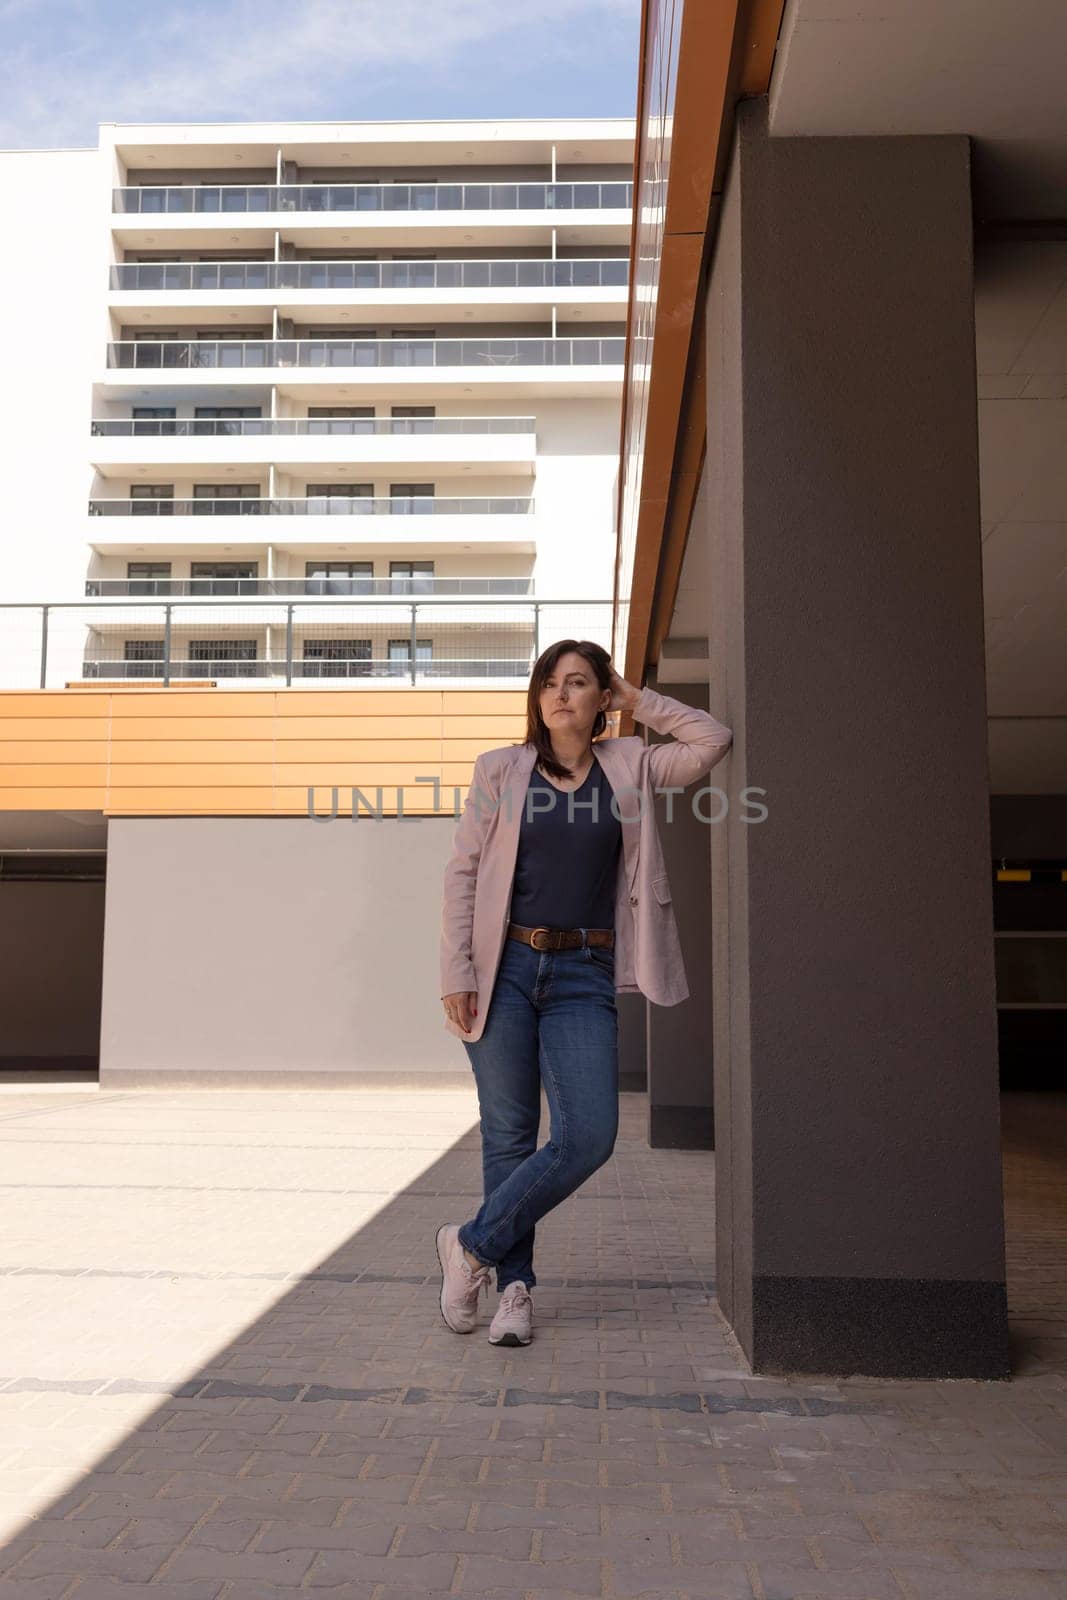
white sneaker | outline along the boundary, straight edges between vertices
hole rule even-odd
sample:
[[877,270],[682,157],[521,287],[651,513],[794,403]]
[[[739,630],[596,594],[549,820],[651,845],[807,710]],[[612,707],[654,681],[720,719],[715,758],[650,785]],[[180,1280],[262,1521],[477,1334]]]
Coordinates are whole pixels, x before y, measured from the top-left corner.
[[490,1269],[486,1265],[472,1270],[459,1241],[459,1226],[454,1224],[445,1224],[436,1233],[436,1247],[442,1273],[440,1304],[441,1314],[452,1331],[459,1333],[470,1333],[476,1328],[479,1296],[482,1288],[489,1292]]
[[517,1346],[528,1344],[532,1338],[532,1298],[526,1285],[521,1281],[514,1281],[507,1285],[501,1296],[499,1304],[490,1326],[489,1342],[496,1345]]

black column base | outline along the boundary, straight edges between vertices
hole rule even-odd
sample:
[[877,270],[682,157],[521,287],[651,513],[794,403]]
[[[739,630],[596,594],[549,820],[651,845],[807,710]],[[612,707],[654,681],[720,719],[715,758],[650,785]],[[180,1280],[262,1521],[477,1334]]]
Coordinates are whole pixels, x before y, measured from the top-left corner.
[[648,1141],[651,1148],[678,1149],[714,1149],[714,1115],[711,1107],[697,1106],[670,1106],[650,1104],[648,1119]]
[[1006,1285],[1001,1282],[847,1278],[753,1277],[753,1349],[746,1352],[755,1373],[822,1374],[918,1379],[962,1378],[991,1380],[1010,1378]]

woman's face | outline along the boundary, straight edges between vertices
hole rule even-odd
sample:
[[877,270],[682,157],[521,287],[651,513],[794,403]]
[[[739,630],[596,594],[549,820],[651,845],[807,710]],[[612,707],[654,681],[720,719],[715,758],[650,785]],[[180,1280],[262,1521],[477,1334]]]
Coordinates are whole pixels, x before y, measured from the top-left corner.
[[598,710],[606,709],[611,699],[611,689],[601,689],[589,661],[576,652],[565,652],[545,678],[539,697],[539,707],[545,725],[551,735],[562,729],[589,735]]

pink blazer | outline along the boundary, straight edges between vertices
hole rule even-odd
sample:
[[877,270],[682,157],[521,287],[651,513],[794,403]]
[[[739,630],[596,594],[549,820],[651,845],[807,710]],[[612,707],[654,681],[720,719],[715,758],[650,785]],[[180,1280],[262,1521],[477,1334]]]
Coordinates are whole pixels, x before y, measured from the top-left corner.
[[[623,856],[617,880],[615,911],[615,991],[641,992],[656,1004],[670,1006],[685,999],[689,992],[655,815],[655,791],[673,788],[676,795],[712,769],[732,744],[732,731],[711,715],[644,686],[632,712],[636,719],[673,739],[649,744],[637,736],[599,738],[593,747],[613,789],[621,823]],[[476,759],[464,810],[455,830],[452,854],[445,869],[440,954],[441,995],[475,990],[478,1010],[469,1034],[445,1017],[445,1029],[461,1039],[474,1042],[484,1030],[506,933],[525,796],[536,757],[534,746],[526,743],[483,751]]]

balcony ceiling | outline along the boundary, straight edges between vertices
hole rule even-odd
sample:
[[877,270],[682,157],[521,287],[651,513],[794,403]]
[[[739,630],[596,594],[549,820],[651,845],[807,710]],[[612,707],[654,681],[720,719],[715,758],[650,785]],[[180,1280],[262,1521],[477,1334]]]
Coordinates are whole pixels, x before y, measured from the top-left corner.
[[620,287],[606,289],[562,290],[557,297],[547,297],[543,290],[507,291],[362,291],[308,292],[303,302],[278,300],[269,290],[254,295],[238,291],[225,301],[213,294],[116,294],[111,298],[115,324],[145,329],[175,327],[235,329],[270,328],[272,307],[277,303],[279,315],[303,327],[362,327],[411,325],[415,327],[454,325],[454,337],[466,337],[465,321],[483,325],[494,320],[550,324],[554,304],[558,321],[578,324],[605,321],[618,322],[620,336],[625,330],[627,290]]
[[[451,398],[477,408],[482,398],[526,402],[539,398],[618,398],[622,391],[623,367],[619,365],[555,367],[487,366],[449,369],[428,367],[336,368],[331,378],[323,368],[247,369],[250,381],[243,387],[235,385],[232,369],[196,369],[192,378],[202,403],[234,404],[255,403],[248,397],[265,383],[273,383],[294,401],[298,412],[308,405],[358,403],[389,399],[395,402],[430,403]],[[135,379],[102,367],[94,388],[99,401],[159,405],[172,403],[179,379],[172,370],[142,369]]]
[[771,133],[778,136],[968,134],[975,140],[976,210],[987,219],[1063,218],[1067,152],[1067,117],[1064,113],[1064,64],[1067,60],[1067,7],[1062,0],[1032,0],[977,4],[971,0],[818,0],[788,0],[771,82]]
[[[87,541],[89,548],[99,554],[157,559],[176,557],[196,559],[259,558],[265,562],[267,543],[279,553],[289,553],[297,560],[358,558],[399,554],[397,536],[375,540],[351,538],[347,540],[293,539],[291,530],[283,530],[286,536],[267,540],[261,527],[255,530],[259,537],[233,538],[231,528],[220,528],[217,539],[209,543],[177,539],[160,539],[137,542],[93,538]],[[469,538],[435,539],[424,550],[405,545],[405,555],[433,557],[450,554],[472,557],[476,560],[493,555],[536,555],[536,540],[531,538],[473,540]],[[167,519],[143,519],[153,523]]]
[[631,163],[635,125],[630,118],[594,119],[398,123],[314,123],[182,125],[179,139],[173,125],[112,125],[116,151],[126,165],[139,168],[154,165],[162,169],[273,165],[280,147],[285,158],[307,167],[395,165],[409,167],[426,164],[428,176],[448,165],[550,165],[554,142],[559,163]]
[[[320,439],[321,452],[289,460],[263,447],[272,443],[283,449],[287,439],[268,436],[249,438],[221,437],[214,460],[192,460],[188,454],[191,441],[186,437],[175,438],[170,453],[160,448],[167,439],[121,439],[101,442],[142,446],[135,457],[130,450],[124,462],[91,460],[101,479],[123,483],[150,482],[178,475],[184,480],[218,481],[221,472],[242,480],[249,473],[261,475],[264,481],[271,462],[279,472],[324,482],[382,478],[391,473],[406,480],[451,479],[447,493],[465,494],[462,479],[471,476],[517,476],[529,479],[535,475],[534,458],[486,459],[476,454],[481,436],[450,436],[463,443],[469,455],[465,461],[454,457],[392,453],[386,448],[357,454],[362,438],[337,435]],[[366,443],[389,446],[388,436],[368,437]],[[224,464],[234,460],[236,446],[240,447],[240,467]],[[349,448],[349,458],[339,460],[339,446]]]
[[561,221],[566,212],[391,213],[386,223],[380,213],[353,214],[335,213],[337,221],[324,226],[321,213],[238,213],[202,218],[193,227],[183,213],[155,215],[139,224],[126,214],[115,220],[113,234],[116,243],[126,249],[235,249],[273,250],[276,228],[285,244],[336,249],[351,245],[354,252],[378,247],[432,249],[478,245],[540,245],[547,251],[555,228],[558,247],[609,244],[628,247],[630,242],[629,213],[607,208],[601,214],[580,213],[576,222]]

